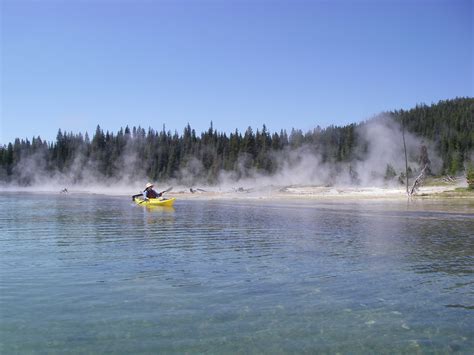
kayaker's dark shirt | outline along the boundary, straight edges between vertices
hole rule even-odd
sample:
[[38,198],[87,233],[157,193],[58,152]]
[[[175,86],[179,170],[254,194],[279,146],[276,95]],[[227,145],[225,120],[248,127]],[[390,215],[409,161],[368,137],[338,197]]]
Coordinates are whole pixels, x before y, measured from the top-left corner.
[[144,191],[144,195],[145,197],[150,199],[153,198],[157,198],[161,196],[162,195],[156,192],[156,191],[152,189],[149,189]]

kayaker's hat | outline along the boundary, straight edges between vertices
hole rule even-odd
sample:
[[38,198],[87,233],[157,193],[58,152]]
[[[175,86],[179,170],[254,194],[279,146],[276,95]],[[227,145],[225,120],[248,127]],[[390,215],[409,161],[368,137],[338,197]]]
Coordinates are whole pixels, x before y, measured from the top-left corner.
[[147,189],[154,186],[153,184],[149,183],[147,183],[145,187],[145,189]]

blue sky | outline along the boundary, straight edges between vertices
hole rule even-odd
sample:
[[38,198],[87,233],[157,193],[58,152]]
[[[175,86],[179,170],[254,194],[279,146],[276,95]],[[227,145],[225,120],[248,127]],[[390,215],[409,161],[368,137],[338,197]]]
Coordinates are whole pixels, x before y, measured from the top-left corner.
[[473,96],[473,2],[469,0],[336,0],[332,1],[288,0],[193,0],[157,1],[147,0],[125,1],[103,0],[1,0],[1,128],[0,143],[5,144],[17,137],[39,136],[49,140],[55,139],[57,130],[92,133],[98,123],[105,130],[116,131],[125,125],[159,129],[165,124],[168,129],[181,131],[188,122],[198,133],[208,128],[211,120],[217,130],[229,132],[237,128],[242,132],[250,125],[255,129],[265,124],[272,132],[293,127],[308,130],[316,126],[339,125],[364,120],[382,111],[413,107],[418,103],[430,103],[459,96]]

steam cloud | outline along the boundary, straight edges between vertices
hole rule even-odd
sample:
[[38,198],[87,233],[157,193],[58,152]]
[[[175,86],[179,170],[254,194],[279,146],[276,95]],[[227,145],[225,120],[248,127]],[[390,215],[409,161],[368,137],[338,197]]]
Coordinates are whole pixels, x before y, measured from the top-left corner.
[[[297,149],[275,152],[273,157],[279,168],[272,176],[263,175],[246,167],[244,155],[240,157],[237,170],[232,172],[220,171],[218,178],[218,184],[213,188],[230,189],[236,186],[253,187],[301,185],[324,186],[345,186],[354,185],[371,187],[378,186],[399,186],[398,178],[386,179],[385,176],[388,163],[393,169],[397,177],[405,170],[405,164],[401,128],[398,123],[388,117],[381,116],[356,127],[358,145],[355,150],[355,155],[350,162],[325,162],[320,153],[310,146],[303,146]],[[47,173],[46,161],[43,155],[39,153],[23,158],[14,168],[14,174],[18,182],[27,179],[34,190],[57,191],[65,187],[92,192],[110,193],[123,191],[124,194],[141,190],[148,179],[143,171],[140,158],[128,143],[122,155],[114,163],[117,170],[123,172],[120,177],[106,179],[98,173],[97,163],[89,159],[81,152],[77,153],[71,166],[64,172]],[[405,131],[409,165],[414,172],[420,169],[419,163],[420,147],[426,145],[431,163],[431,170],[436,173],[441,167],[441,160],[436,154],[433,143],[421,139]],[[177,179],[170,181],[159,181],[160,185],[170,185],[186,187],[199,185],[206,186],[205,181],[200,181],[197,177],[207,176],[202,161],[192,157],[187,163],[185,168],[179,171]],[[5,185],[1,189],[15,189],[19,186]]]

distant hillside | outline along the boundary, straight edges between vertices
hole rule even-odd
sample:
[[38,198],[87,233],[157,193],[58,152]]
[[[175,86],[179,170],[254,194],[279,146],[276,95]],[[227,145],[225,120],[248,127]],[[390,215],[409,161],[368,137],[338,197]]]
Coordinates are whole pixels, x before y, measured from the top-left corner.
[[[47,142],[38,137],[27,139],[19,139],[0,148],[0,181],[17,183],[25,185],[35,183],[40,173],[42,177],[67,176],[71,182],[82,182],[91,178],[98,180],[124,177],[147,178],[154,181],[174,178],[190,182],[197,181],[216,182],[221,173],[225,173],[237,179],[256,173],[267,176],[275,174],[304,156],[292,152],[302,152],[317,157],[317,164],[336,167],[326,175],[334,177],[344,169],[357,176],[356,164],[368,158],[370,142],[378,137],[365,128],[379,120],[389,120],[395,124],[404,121],[408,131],[430,142],[443,162],[437,174],[455,174],[463,171],[465,164],[472,160],[474,141],[474,98],[458,98],[439,102],[430,106],[422,105],[407,111],[403,110],[381,114],[378,118],[364,122],[340,127],[332,126],[322,129],[318,127],[307,133],[295,128],[289,133],[284,130],[272,133],[264,127],[255,131],[250,127],[243,133],[236,131],[229,134],[219,132],[211,125],[209,129],[199,135],[187,124],[182,133],[136,127],[120,129],[117,133],[105,132],[98,125],[92,139],[86,134],[58,131],[56,142]],[[391,173],[391,161],[383,161],[378,168]],[[401,141],[396,132],[390,137],[394,146],[401,145]],[[361,134],[364,130],[370,133]]]
[[404,119],[406,123],[408,131],[434,142],[443,161],[443,172],[454,174],[463,169],[463,166],[466,161],[473,159],[472,155],[474,147],[474,98],[457,98],[457,99],[442,101],[434,105],[429,106],[425,105],[419,105],[415,108],[408,111],[397,111],[392,113],[397,121]]

